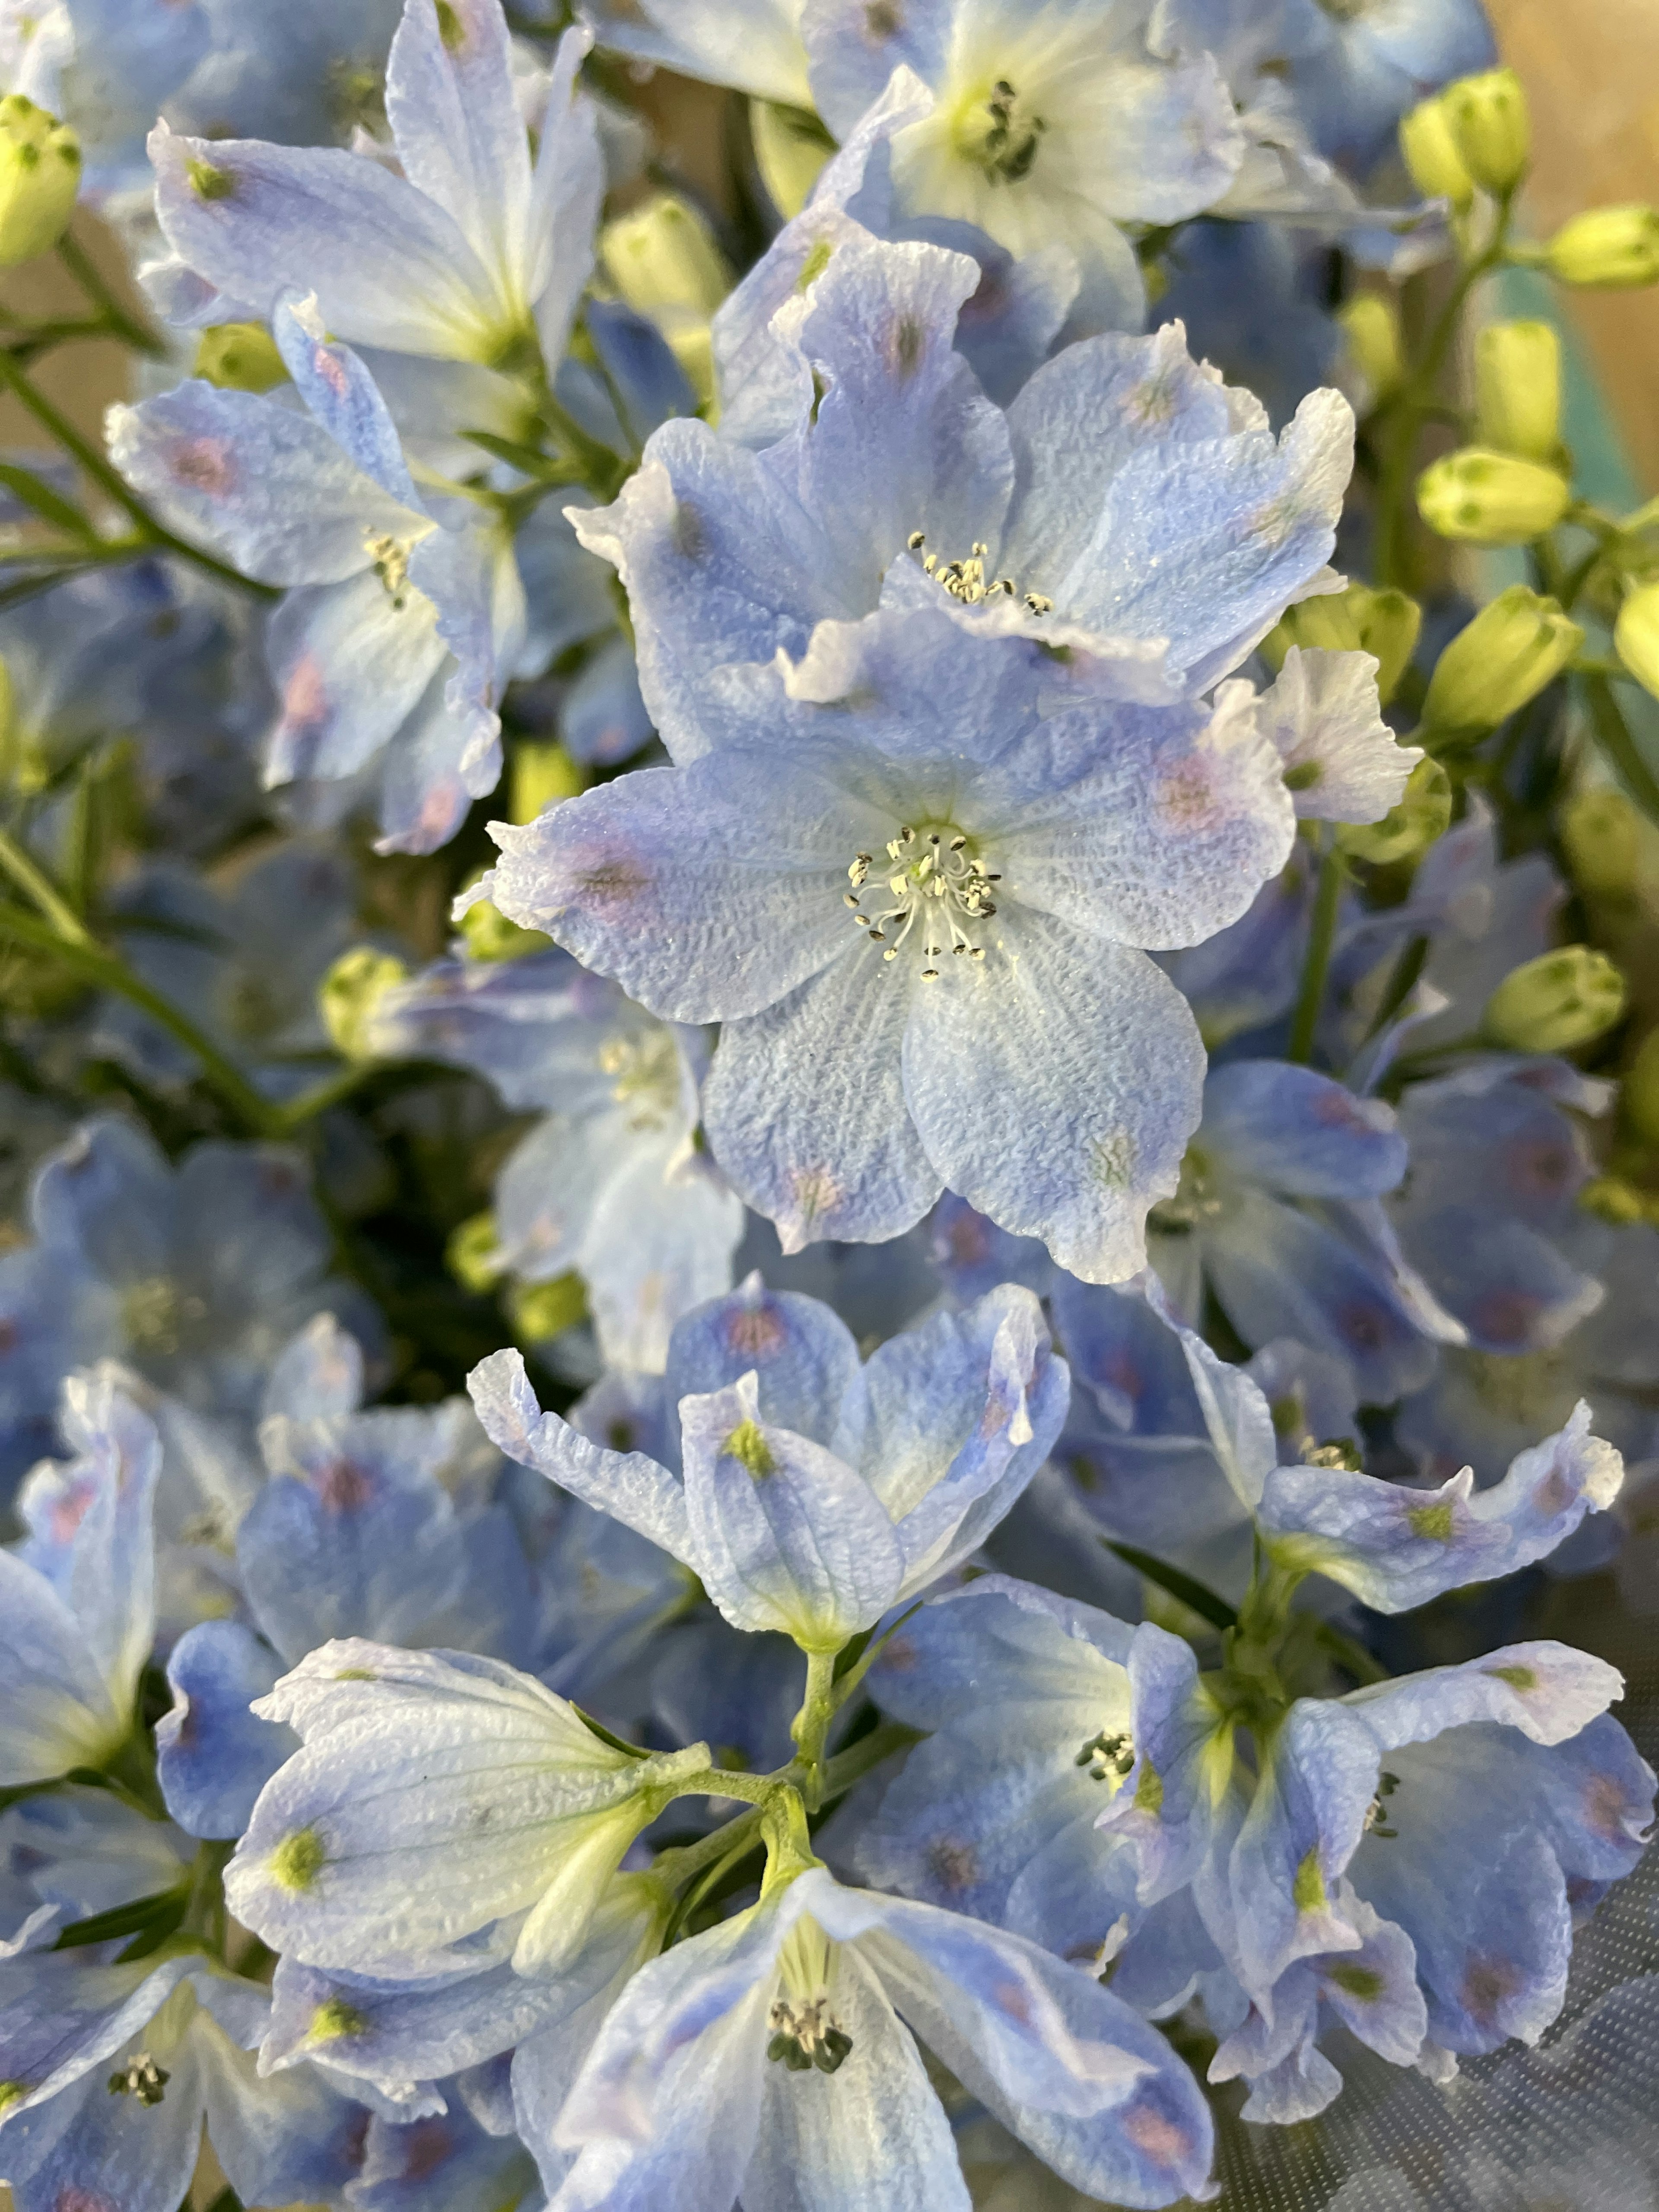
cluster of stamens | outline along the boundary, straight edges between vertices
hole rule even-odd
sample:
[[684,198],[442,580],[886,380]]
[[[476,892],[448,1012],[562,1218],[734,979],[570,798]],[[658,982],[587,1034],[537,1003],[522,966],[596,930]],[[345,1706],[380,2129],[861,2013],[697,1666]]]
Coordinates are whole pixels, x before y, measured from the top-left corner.
[[406,604],[410,547],[389,534],[370,535],[365,541],[374,572],[378,575],[396,611],[401,611]]
[[1073,1761],[1078,1767],[1087,1769],[1091,1778],[1097,1781],[1113,1779],[1121,1783],[1133,1769],[1136,1757],[1132,1737],[1125,1732],[1103,1730],[1082,1746]]
[[601,1045],[597,1058],[601,1073],[612,1079],[611,1097],[618,1103],[630,1108],[629,1127],[636,1131],[660,1127],[672,1110],[678,1091],[678,1067],[673,1037],[665,1028],[641,1036],[613,1036]]
[[1384,1802],[1399,1788],[1399,1777],[1384,1769],[1379,1775],[1377,1790],[1366,1810],[1364,1820],[1364,1832],[1388,1839],[1397,1838],[1398,1830],[1389,1824],[1389,1809]]
[[[914,553],[923,553],[922,569],[949,594],[965,605],[978,605],[996,595],[1021,597],[1012,579],[1006,576],[988,581],[985,565],[989,548],[984,541],[975,541],[969,558],[942,562],[935,554],[925,551],[926,533],[915,530],[907,539],[908,549]],[[1053,611],[1053,600],[1040,593],[1027,592],[1023,595],[1023,604],[1032,615],[1046,615]]]
[[968,839],[960,834],[946,836],[937,831],[921,833],[906,824],[884,849],[896,871],[884,881],[894,903],[872,916],[862,908],[861,897],[877,858],[869,853],[860,852],[848,869],[853,889],[843,896],[856,925],[867,931],[870,943],[884,945],[883,960],[893,962],[920,918],[923,917],[924,981],[937,980],[945,948],[938,940],[948,927],[951,954],[982,961],[985,949],[969,938],[958,916],[981,922],[998,912],[990,893],[1001,877],[981,869],[968,853]]
[[171,2077],[168,2072],[157,2065],[148,2052],[136,2055],[108,2078],[108,2089],[111,2094],[132,2094],[144,2106],[152,2107],[163,2102],[165,2087]]
[[797,2006],[781,1996],[771,2005],[769,2014],[769,2037],[766,2054],[769,2060],[782,2063],[792,2073],[815,2069],[830,2075],[836,2072],[854,2048],[852,2039],[839,2027],[830,2011],[827,1996],[821,1995]]
[[999,78],[984,102],[971,112],[958,134],[963,155],[981,169],[992,186],[1018,182],[1028,175],[1048,125],[1045,118],[1023,111],[1015,87],[1006,80]]

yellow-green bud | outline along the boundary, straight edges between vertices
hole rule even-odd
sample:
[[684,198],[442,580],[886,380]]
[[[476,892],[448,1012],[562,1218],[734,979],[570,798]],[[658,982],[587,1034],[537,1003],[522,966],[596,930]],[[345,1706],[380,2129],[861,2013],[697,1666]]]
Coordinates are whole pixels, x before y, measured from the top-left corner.
[[557,741],[537,741],[518,744],[512,752],[509,791],[509,814],[513,823],[522,826],[536,820],[544,811],[586,789],[589,780],[587,770]]
[[19,93],[0,97],[0,266],[13,266],[33,258],[52,247],[67,227],[78,193],[82,165],[78,136],[51,114]]
[[1636,1054],[1622,1081],[1620,1091],[1620,1117],[1626,1129],[1649,1146],[1659,1146],[1659,1030],[1650,1033]]
[[1258,648],[1276,674],[1290,647],[1364,651],[1377,659],[1379,699],[1385,706],[1391,698],[1415,648],[1422,619],[1421,608],[1404,592],[1395,588],[1379,589],[1355,583],[1337,592],[1318,593],[1291,606]]
[[1583,894],[1606,901],[1628,900],[1634,892],[1640,868],[1640,824],[1636,810],[1621,792],[1608,787],[1579,793],[1565,809],[1561,825],[1562,839],[1573,882]]
[[1340,825],[1335,833],[1340,848],[1354,859],[1380,866],[1417,860],[1443,833],[1449,823],[1452,805],[1451,784],[1443,766],[1426,756],[1412,769],[1400,802],[1378,823]]
[[198,343],[193,374],[219,387],[264,393],[289,380],[289,371],[269,330],[259,323],[242,322],[215,326],[204,331]]
[[762,180],[775,208],[788,221],[804,208],[829,157],[835,149],[835,142],[815,114],[756,98],[750,102],[750,136]]
[[1641,585],[1626,597],[1620,610],[1614,629],[1614,647],[1626,668],[1650,692],[1659,696],[1659,581]]
[[1561,351],[1558,335],[1549,325],[1536,321],[1509,321],[1492,324],[1480,332],[1476,347],[1476,398],[1478,426],[1482,443],[1491,447],[1543,463],[1553,460],[1560,446]]
[[1620,1176],[1605,1175],[1590,1179],[1578,1192],[1577,1203],[1584,1210],[1615,1226],[1625,1226],[1647,1218],[1649,1202],[1640,1190]]
[[1527,1052],[1557,1053],[1571,1050],[1601,1036],[1621,1018],[1626,1002],[1623,976],[1606,954],[1581,944],[1546,953],[1510,971],[1491,996],[1480,1024],[1486,1040],[1498,1047]]
[[583,1280],[575,1271],[570,1271],[550,1281],[516,1287],[509,1301],[509,1317],[516,1340],[528,1344],[546,1340],[586,1320],[589,1310]]
[[483,899],[469,907],[460,919],[459,929],[465,944],[468,957],[476,961],[501,961],[511,960],[550,949],[552,940],[543,933],[525,929],[507,919],[492,902]]
[[599,240],[600,258],[608,276],[628,304],[657,325],[702,400],[713,396],[714,374],[710,318],[732,288],[734,277],[704,216],[689,201],[672,193],[660,193],[638,209],[605,226]]
[[1559,676],[1584,641],[1584,631],[1563,612],[1557,601],[1516,584],[1498,593],[1444,648],[1431,678],[1422,717],[1425,726],[1442,732],[1479,732],[1492,729],[1524,706]]
[[501,1273],[502,1267],[496,1223],[492,1212],[486,1210],[463,1221],[452,1233],[446,1246],[446,1262],[452,1275],[468,1291],[477,1295],[487,1291]]
[[1546,266],[1561,282],[1577,286],[1627,288],[1644,286],[1659,278],[1659,209],[1641,203],[1593,209],[1570,220],[1550,241],[1545,252]]
[[1521,544],[1544,536],[1561,520],[1571,497],[1565,477],[1538,463],[1484,447],[1469,446],[1432,464],[1418,479],[1417,495],[1419,510],[1427,526],[1443,538],[1487,545]]
[[1455,210],[1468,206],[1476,187],[1461,155],[1443,97],[1436,96],[1422,102],[1402,118],[1398,130],[1401,152],[1413,182],[1425,197],[1447,199]]
[[1406,364],[1399,315],[1392,301],[1378,294],[1367,293],[1358,295],[1341,308],[1337,318],[1346,334],[1350,356],[1364,382],[1370,403],[1374,405],[1389,398],[1406,379]]
[[1519,79],[1512,69],[1500,68],[1462,79],[1449,86],[1443,95],[1448,123],[1464,167],[1478,185],[1496,196],[1511,191],[1525,173],[1530,152],[1530,117],[1526,95]]
[[407,981],[408,970],[403,961],[364,945],[341,955],[328,970],[317,991],[319,1011],[332,1042],[345,1057],[357,1061],[375,1056],[367,1036],[376,1005],[386,991]]

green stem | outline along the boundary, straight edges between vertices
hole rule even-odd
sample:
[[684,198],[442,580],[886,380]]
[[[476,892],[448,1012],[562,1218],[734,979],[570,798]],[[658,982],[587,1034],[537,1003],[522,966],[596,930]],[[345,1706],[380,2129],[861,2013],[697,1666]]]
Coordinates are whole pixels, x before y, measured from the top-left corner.
[[58,958],[91,984],[116,992],[151,1017],[198,1060],[204,1079],[250,1134],[273,1138],[285,1133],[279,1111],[253,1090],[240,1072],[180,1011],[144,983],[119,958],[90,941],[71,942],[17,908],[0,906],[0,934]]
[[793,1775],[795,1769],[787,1768],[772,1774],[760,1775],[711,1767],[691,1774],[676,1785],[675,1796],[708,1796],[742,1800],[756,1806],[761,1805],[783,1777]]
[[546,422],[565,448],[569,459],[580,469],[583,483],[598,496],[611,499],[628,472],[627,465],[586,431],[556,397],[548,385],[539,395],[538,407]]
[[93,940],[73,910],[28,854],[4,831],[0,830],[0,870],[7,873],[57,931],[59,937],[70,942],[93,947]]
[[653,1862],[652,1873],[678,1887],[688,1884],[706,1869],[758,1844],[761,1814],[758,1805],[699,1839],[696,1843],[665,1850]]
[[1425,934],[1412,937],[1402,948],[1392,969],[1376,1014],[1363,1041],[1368,1044],[1385,1030],[1401,1009],[1424,970],[1431,949],[1431,939]]
[[203,550],[178,537],[160,524],[112,466],[36,388],[20,363],[0,349],[0,380],[92,480],[134,521],[143,545],[168,550],[221,579],[258,597],[274,599],[281,595],[275,588],[258,582]]
[[878,1727],[828,1761],[823,1769],[822,1796],[826,1802],[845,1793],[856,1781],[891,1756],[921,1741],[927,1732],[895,1721]]
[[1652,822],[1659,824],[1659,782],[1640,751],[1605,676],[1596,673],[1583,678],[1583,692],[1598,745],[1630,793]]
[[284,1133],[295,1131],[319,1114],[349,1097],[380,1070],[374,1061],[353,1062],[274,1110],[276,1121]]
[[802,1705],[792,1725],[791,1735],[798,1747],[798,1763],[805,1771],[804,1791],[810,1811],[817,1811],[821,1800],[825,1738],[836,1709],[835,1651],[808,1651],[807,1676]]
[[1321,860],[1308,941],[1287,1054],[1290,1062],[1304,1065],[1310,1063],[1334,944],[1345,870],[1328,828],[1326,832],[1328,844]]
[[166,343],[158,335],[133,319],[120,304],[91,259],[70,234],[66,232],[58,241],[57,252],[67,270],[99,312],[99,317],[108,335],[154,359],[166,359]]

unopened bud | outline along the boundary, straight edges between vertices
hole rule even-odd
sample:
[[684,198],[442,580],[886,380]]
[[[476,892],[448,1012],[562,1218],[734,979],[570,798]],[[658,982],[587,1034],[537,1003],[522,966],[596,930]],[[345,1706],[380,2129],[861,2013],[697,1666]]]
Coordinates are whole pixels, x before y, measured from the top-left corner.
[[1486,1041],[1498,1047],[1523,1052],[1557,1053],[1571,1050],[1601,1036],[1621,1018],[1626,1004],[1623,976],[1607,955],[1581,944],[1543,954],[1510,972],[1486,1003],[1480,1026]]
[[477,1295],[487,1292],[503,1270],[497,1228],[493,1212],[487,1210],[465,1219],[452,1233],[446,1246],[446,1261],[450,1273],[465,1289]]
[[0,99],[0,266],[13,266],[33,258],[52,247],[66,228],[78,193],[82,165],[77,134],[21,94],[9,94]]
[[1340,592],[1319,593],[1291,605],[1257,648],[1277,674],[1290,647],[1366,652],[1378,661],[1377,683],[1380,703],[1389,703],[1415,648],[1422,619],[1421,608],[1403,592],[1393,588],[1379,589],[1354,582]]
[[1571,285],[1632,289],[1659,279],[1659,210],[1647,204],[1633,204],[1590,210],[1570,220],[1550,241],[1545,251],[1545,264],[1558,279]]
[[710,318],[732,288],[734,277],[704,216],[687,199],[664,192],[605,227],[599,241],[600,258],[607,275],[628,305],[655,323],[701,398],[706,401],[713,395],[714,375]]
[[516,1342],[532,1343],[550,1338],[586,1319],[589,1309],[585,1287],[579,1273],[572,1270],[548,1282],[517,1286],[509,1301],[509,1317]]
[[1438,762],[1426,756],[1413,769],[1400,801],[1379,823],[1340,825],[1335,833],[1339,848],[1351,857],[1379,866],[1417,860],[1441,836],[1449,823],[1453,795],[1448,773]]
[[375,1057],[368,1036],[377,1004],[386,991],[407,981],[408,970],[403,961],[364,945],[341,955],[328,970],[318,989],[319,1012],[334,1046],[349,1060],[363,1060]]
[[1571,499],[1566,478],[1538,463],[1484,447],[1469,447],[1433,463],[1418,479],[1418,507],[1429,527],[1443,538],[1488,545],[1525,544],[1548,533],[1561,520]]
[[1626,668],[1650,692],[1659,696],[1659,580],[1639,586],[1625,599],[1614,629],[1614,647]]
[[1647,1218],[1649,1202],[1642,1191],[1621,1177],[1609,1174],[1592,1178],[1579,1189],[1577,1200],[1581,1208],[1614,1226],[1626,1226]]
[[1406,378],[1406,362],[1398,313],[1392,301],[1376,293],[1364,293],[1352,299],[1339,312],[1338,319],[1346,337],[1350,356],[1364,382],[1371,404],[1377,404],[1396,391]]
[[469,958],[485,963],[511,960],[550,949],[552,940],[543,933],[522,928],[502,914],[490,901],[478,900],[466,909],[459,924]]
[[755,98],[749,106],[751,140],[763,183],[776,210],[787,222],[804,208],[830,155],[835,151],[835,141],[815,114]]
[[1647,1146],[1659,1146],[1659,1030],[1650,1033],[1638,1051],[1620,1085],[1620,1116],[1624,1126]]
[[556,741],[537,741],[518,744],[512,752],[509,791],[509,814],[514,823],[522,826],[535,821],[544,811],[586,790],[589,780],[586,768]]
[[1562,818],[1561,836],[1572,880],[1582,894],[1606,901],[1626,901],[1633,895],[1640,867],[1640,825],[1637,811],[1620,791],[1606,787],[1582,792],[1568,805]]
[[1584,641],[1584,631],[1563,612],[1558,603],[1521,584],[1507,587],[1475,616],[1442,652],[1429,684],[1423,716],[1425,726],[1443,733],[1492,730],[1532,700],[1561,673]]
[[1550,325],[1535,321],[1509,321],[1492,324],[1480,332],[1476,347],[1476,393],[1478,428],[1484,445],[1541,463],[1552,461],[1560,447],[1561,353],[1559,337]]
[[215,326],[202,332],[192,371],[195,375],[219,387],[264,393],[288,380],[289,373],[269,330],[259,323],[242,322]]
[[1462,159],[1443,97],[1436,96],[1422,102],[1402,118],[1398,130],[1401,152],[1412,180],[1425,197],[1448,200],[1455,209],[1466,208],[1474,197],[1475,183]]
[[1464,167],[1480,186],[1497,197],[1511,191],[1525,173],[1530,152],[1530,117],[1522,82],[1511,69],[1501,68],[1461,79],[1448,88],[1443,95],[1448,122]]

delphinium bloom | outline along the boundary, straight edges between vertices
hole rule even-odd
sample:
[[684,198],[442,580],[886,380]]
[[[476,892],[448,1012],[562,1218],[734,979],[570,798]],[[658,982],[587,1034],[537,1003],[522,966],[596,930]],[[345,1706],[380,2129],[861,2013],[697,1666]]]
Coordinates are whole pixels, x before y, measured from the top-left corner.
[[733,672],[726,706],[690,765],[637,772],[579,796],[524,829],[493,826],[504,858],[475,890],[524,926],[544,929],[663,1018],[725,1024],[704,1094],[704,1123],[715,1158],[738,1193],[775,1221],[787,1251],[821,1236],[878,1242],[911,1225],[948,1184],[1006,1228],[1041,1236],[1074,1273],[1109,1280],[1140,1265],[1146,1207],[1173,1192],[1180,1154],[1196,1120],[1202,1053],[1186,1005],[1139,947],[1194,941],[1233,919],[1289,851],[1294,819],[1275,750],[1255,731],[1253,700],[1242,688],[1211,708],[1088,703],[1043,716],[1044,651],[1028,641],[965,635],[946,612],[927,607],[820,627],[800,662]]
[[504,1164],[495,1185],[493,1267],[532,1285],[577,1268],[586,1287],[602,1357],[628,1368],[659,1372],[680,1315],[726,1288],[743,1220],[741,1205],[720,1182],[696,1140],[708,1043],[697,1030],[659,1022],[562,951],[545,950],[499,961],[445,960],[376,997],[363,1030],[364,1048],[386,1056],[435,1058],[471,1068],[491,1082],[508,1106],[545,1115]]

